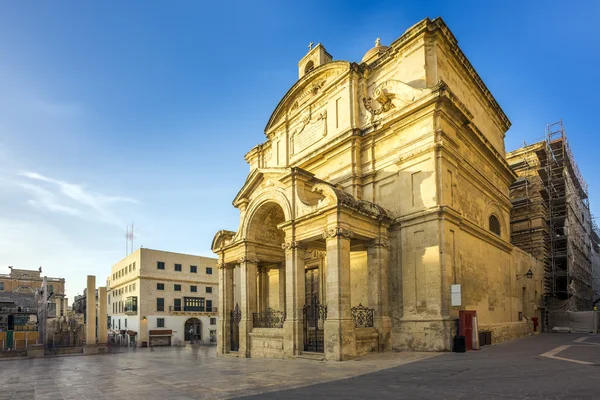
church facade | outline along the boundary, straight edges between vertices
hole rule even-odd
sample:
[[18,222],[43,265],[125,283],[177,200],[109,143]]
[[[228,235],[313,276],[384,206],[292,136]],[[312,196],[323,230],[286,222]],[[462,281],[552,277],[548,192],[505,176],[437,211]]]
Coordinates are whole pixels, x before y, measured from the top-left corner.
[[[509,185],[516,179],[505,160],[504,136],[511,123],[458,46],[455,38],[440,18],[418,22],[388,47],[378,42],[359,62],[335,61],[320,43],[314,47],[298,63],[299,78],[273,111],[265,130],[267,140],[245,155],[251,172],[232,204],[241,211],[238,231],[218,231],[211,246],[219,260],[219,300],[218,353],[241,356],[287,358],[316,353],[329,360],[345,360],[372,351],[405,350],[450,351],[459,310],[476,310],[480,329],[491,329],[497,341],[531,333],[531,317],[540,317],[542,264],[510,243],[510,212]],[[451,306],[451,285],[461,285],[461,306]],[[534,278],[522,278],[531,269]]]

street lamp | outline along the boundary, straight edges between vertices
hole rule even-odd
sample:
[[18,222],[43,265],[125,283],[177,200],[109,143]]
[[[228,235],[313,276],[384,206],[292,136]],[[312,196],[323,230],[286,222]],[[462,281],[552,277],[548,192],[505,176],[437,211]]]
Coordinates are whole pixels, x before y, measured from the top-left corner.
[[522,278],[525,277],[528,279],[532,279],[533,275],[533,273],[531,269],[530,269],[523,275],[518,275],[517,273],[517,280]]

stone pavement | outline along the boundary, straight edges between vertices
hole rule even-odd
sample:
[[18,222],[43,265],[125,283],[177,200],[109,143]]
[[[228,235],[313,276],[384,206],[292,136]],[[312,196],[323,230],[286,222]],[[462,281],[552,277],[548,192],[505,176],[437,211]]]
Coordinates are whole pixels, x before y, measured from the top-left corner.
[[[352,378],[295,389],[264,394],[244,399],[302,399],[306,398],[349,399],[566,399],[600,399],[600,335],[554,334],[548,333],[486,347],[479,351],[459,354],[455,353],[446,353],[436,357]],[[554,356],[541,356],[553,353],[559,350]]]
[[220,399],[246,396],[253,399],[409,399],[600,399],[600,335],[556,334],[543,334],[483,348],[478,352],[437,354],[431,353],[391,353],[377,354],[346,362],[323,362],[307,360],[287,360],[215,358],[215,347],[204,347],[196,351],[174,348],[138,349],[119,354],[0,361],[0,399],[145,399]]
[[10,360],[0,362],[0,400],[11,399],[54,399],[142,399],[146,400],[159,399],[222,399],[292,388],[346,378],[412,362],[437,357],[432,353],[391,353],[376,354],[345,362],[323,362],[308,360],[243,359],[215,357],[215,347],[204,347],[196,351],[174,348],[137,349],[118,354]]

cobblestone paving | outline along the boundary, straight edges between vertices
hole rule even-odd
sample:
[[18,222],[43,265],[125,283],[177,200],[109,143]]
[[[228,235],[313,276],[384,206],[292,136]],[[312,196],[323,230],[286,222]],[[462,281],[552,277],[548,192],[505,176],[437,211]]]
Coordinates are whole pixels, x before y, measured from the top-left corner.
[[148,400],[221,399],[261,393],[346,378],[437,356],[430,353],[387,353],[364,357],[358,360],[339,363],[298,360],[243,359],[215,357],[215,347],[204,347],[194,351],[177,348],[138,349],[118,354],[74,356],[0,361],[0,400],[13,399],[50,399],[54,400],[65,399],[141,399]]

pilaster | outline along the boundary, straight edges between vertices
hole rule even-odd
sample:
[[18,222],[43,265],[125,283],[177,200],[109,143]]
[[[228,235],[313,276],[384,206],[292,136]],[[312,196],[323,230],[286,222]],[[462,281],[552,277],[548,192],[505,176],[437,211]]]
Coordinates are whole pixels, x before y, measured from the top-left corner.
[[252,314],[257,311],[257,272],[259,260],[252,255],[247,255],[239,258],[241,287],[241,310],[242,314],[239,326],[239,355],[242,357],[250,357],[250,338],[249,334],[252,330]]
[[278,271],[279,283],[279,297],[278,295],[279,301],[279,310],[286,312],[286,271],[285,264],[280,267]]
[[259,312],[264,312],[268,307],[269,282],[268,271],[265,267],[258,267],[258,308]]
[[374,318],[374,327],[379,331],[379,351],[386,351],[392,349],[391,334],[392,326],[389,307],[389,280],[390,245],[389,240],[383,237],[379,237],[366,243],[367,253],[368,287],[368,307],[375,309]]
[[348,229],[341,227],[333,227],[324,231],[322,236],[326,240],[327,260],[327,318],[324,324],[325,346],[325,357],[329,360],[345,360],[353,358],[356,353],[356,344],[354,326],[354,322],[351,315],[351,305],[350,258],[350,241],[354,234]]
[[305,249],[299,242],[293,241],[289,241],[281,245],[285,252],[285,292],[286,298],[285,303],[286,319],[284,323],[284,353],[285,357],[292,357],[299,354],[303,349],[304,344],[303,327],[303,309],[305,298]]
[[218,314],[219,320],[217,332],[217,354],[223,354],[229,352],[231,349],[231,325],[230,313],[234,306],[233,303],[233,268],[227,267],[222,261],[217,264],[219,271],[219,303]]

